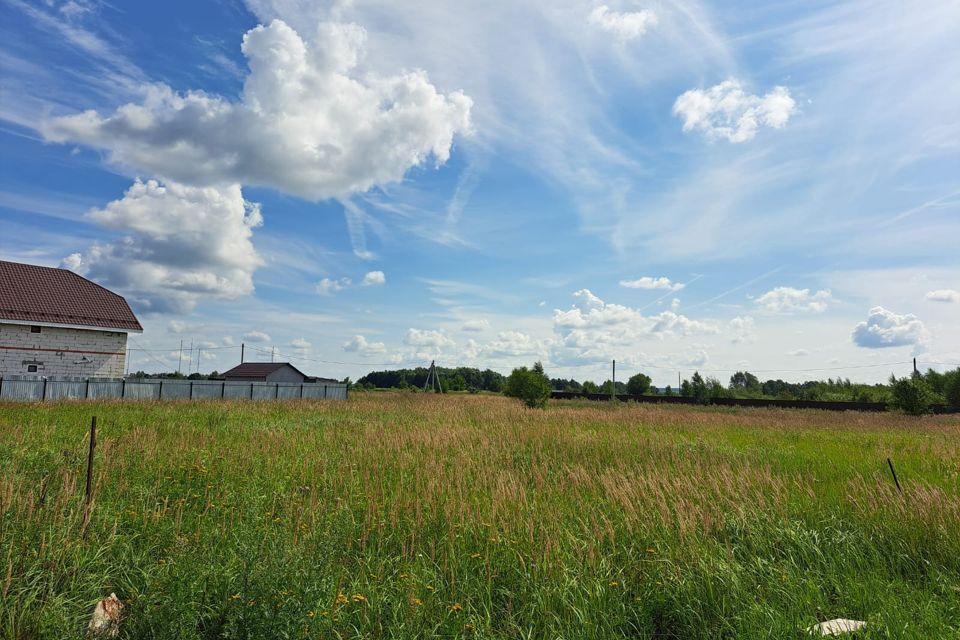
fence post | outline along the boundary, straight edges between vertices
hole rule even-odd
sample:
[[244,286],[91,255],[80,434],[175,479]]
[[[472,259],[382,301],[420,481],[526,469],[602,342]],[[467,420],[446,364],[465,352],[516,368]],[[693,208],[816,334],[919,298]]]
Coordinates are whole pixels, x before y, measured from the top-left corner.
[[192,400],[193,396],[193,381],[189,381],[189,392],[188,399]]
[[250,391],[249,396],[251,400],[253,400],[254,392],[254,383],[252,382],[250,382]]
[[121,399],[125,399],[125,392],[126,378],[122,378],[121,395]]
[[323,398],[326,399],[327,397],[327,392],[328,388],[327,384],[324,384],[323,387]]
[[279,382],[276,383],[275,395],[275,399],[278,399],[279,397]]
[[47,392],[47,378],[43,376],[42,396],[41,400],[44,401],[46,400]]
[[304,384],[302,383],[301,382],[300,389],[300,399],[303,399],[304,388]]
[[3,378],[1,375],[0,377],[0,399],[2,399],[3,382]]
[[85,502],[83,528],[83,537],[85,537],[89,522],[92,498],[92,488],[94,457],[96,444],[96,430],[97,420],[96,416],[92,416],[90,430],[90,435],[87,470],[85,493]]
[[222,384],[221,395],[221,399],[224,399],[225,397],[225,381],[223,381]]
[[85,394],[84,399],[89,399],[90,380],[89,377],[86,380],[85,390]]
[[161,378],[159,386],[158,399],[158,400],[162,399],[163,395],[163,379]]

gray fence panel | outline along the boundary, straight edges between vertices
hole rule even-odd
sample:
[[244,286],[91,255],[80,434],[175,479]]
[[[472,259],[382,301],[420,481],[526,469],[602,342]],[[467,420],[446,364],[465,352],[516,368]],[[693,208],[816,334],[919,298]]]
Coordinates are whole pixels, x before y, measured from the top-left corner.
[[159,382],[135,381],[127,381],[123,390],[125,399],[140,400],[152,400],[159,399],[160,386]]
[[301,396],[301,384],[286,384],[280,383],[277,389],[276,398],[283,400],[299,399]]
[[253,386],[251,396],[253,400],[271,400],[276,399],[276,393],[277,385],[274,383],[264,383],[257,382],[253,383],[249,383]]
[[46,399],[50,400],[73,399],[83,399],[86,397],[87,385],[87,381],[63,380],[47,379]]
[[223,386],[221,382],[217,381],[193,381],[193,399],[220,399]]
[[22,401],[37,401],[43,399],[43,380],[26,380],[4,379],[2,387],[0,390],[0,398],[4,399]]
[[115,379],[85,379],[25,378],[15,377],[11,378],[0,378],[0,400],[29,401],[74,399],[116,399],[123,398],[132,400],[181,399],[209,400],[222,398],[230,400],[245,399],[265,400],[324,399],[347,399],[346,385],[323,383],[282,383],[210,381]]
[[167,400],[186,399],[190,399],[190,385],[188,381],[174,380],[163,380],[161,399]]
[[223,391],[223,397],[226,399],[251,399],[251,383],[230,382],[226,382]]
[[123,381],[117,381],[112,380],[108,381],[90,381],[88,391],[87,398],[92,399],[117,399],[122,398],[125,394],[124,384],[130,384]]

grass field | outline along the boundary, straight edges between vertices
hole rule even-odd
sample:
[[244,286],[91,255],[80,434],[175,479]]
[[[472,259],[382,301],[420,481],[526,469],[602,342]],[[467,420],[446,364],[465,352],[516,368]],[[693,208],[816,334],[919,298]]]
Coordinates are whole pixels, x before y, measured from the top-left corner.
[[[558,403],[538,412],[501,397],[366,393],[344,402],[262,403],[105,403],[0,406],[0,638],[68,638],[81,636],[94,602],[114,590],[126,605],[121,636],[131,638],[800,638],[808,625],[838,616],[868,620],[869,638],[960,638],[960,418],[822,412]],[[88,530],[83,532],[83,496],[89,416],[99,416],[95,502]],[[891,456],[904,489],[899,495],[886,466]]]

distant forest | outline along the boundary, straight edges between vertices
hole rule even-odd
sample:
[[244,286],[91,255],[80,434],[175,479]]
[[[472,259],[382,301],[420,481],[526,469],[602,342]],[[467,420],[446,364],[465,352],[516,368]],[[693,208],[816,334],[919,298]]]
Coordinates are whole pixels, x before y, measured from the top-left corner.
[[[770,398],[790,400],[878,402],[892,402],[895,379],[888,384],[869,384],[852,382],[849,378],[832,378],[799,382],[788,382],[778,379],[761,380],[749,371],[738,371],[731,376],[726,384],[713,377],[704,377],[698,372],[682,382],[679,390],[671,387],[658,388],[650,384],[650,378],[644,374],[637,374],[626,380],[616,382],[616,394],[657,395],[679,395],[701,399],[716,398]],[[503,392],[506,380],[505,376],[489,369],[483,370],[468,367],[450,368],[437,367],[437,371],[444,391]],[[419,368],[371,372],[358,380],[353,386],[363,389],[422,389],[427,379],[428,368]],[[933,402],[945,402],[952,404],[948,398],[951,379],[960,377],[960,371],[940,373],[931,369],[924,374],[917,374],[913,379],[931,394]],[[581,382],[574,379],[549,378],[552,390],[611,394],[612,380],[597,383],[589,380]]]

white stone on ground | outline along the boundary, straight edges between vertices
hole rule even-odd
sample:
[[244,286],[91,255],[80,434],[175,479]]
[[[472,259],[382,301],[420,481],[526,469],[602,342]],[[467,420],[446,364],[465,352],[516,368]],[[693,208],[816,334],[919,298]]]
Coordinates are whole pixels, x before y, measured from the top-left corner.
[[860,629],[866,625],[866,622],[862,621],[838,618],[820,623],[809,628],[807,632],[823,636],[838,635],[847,633],[851,633]]

